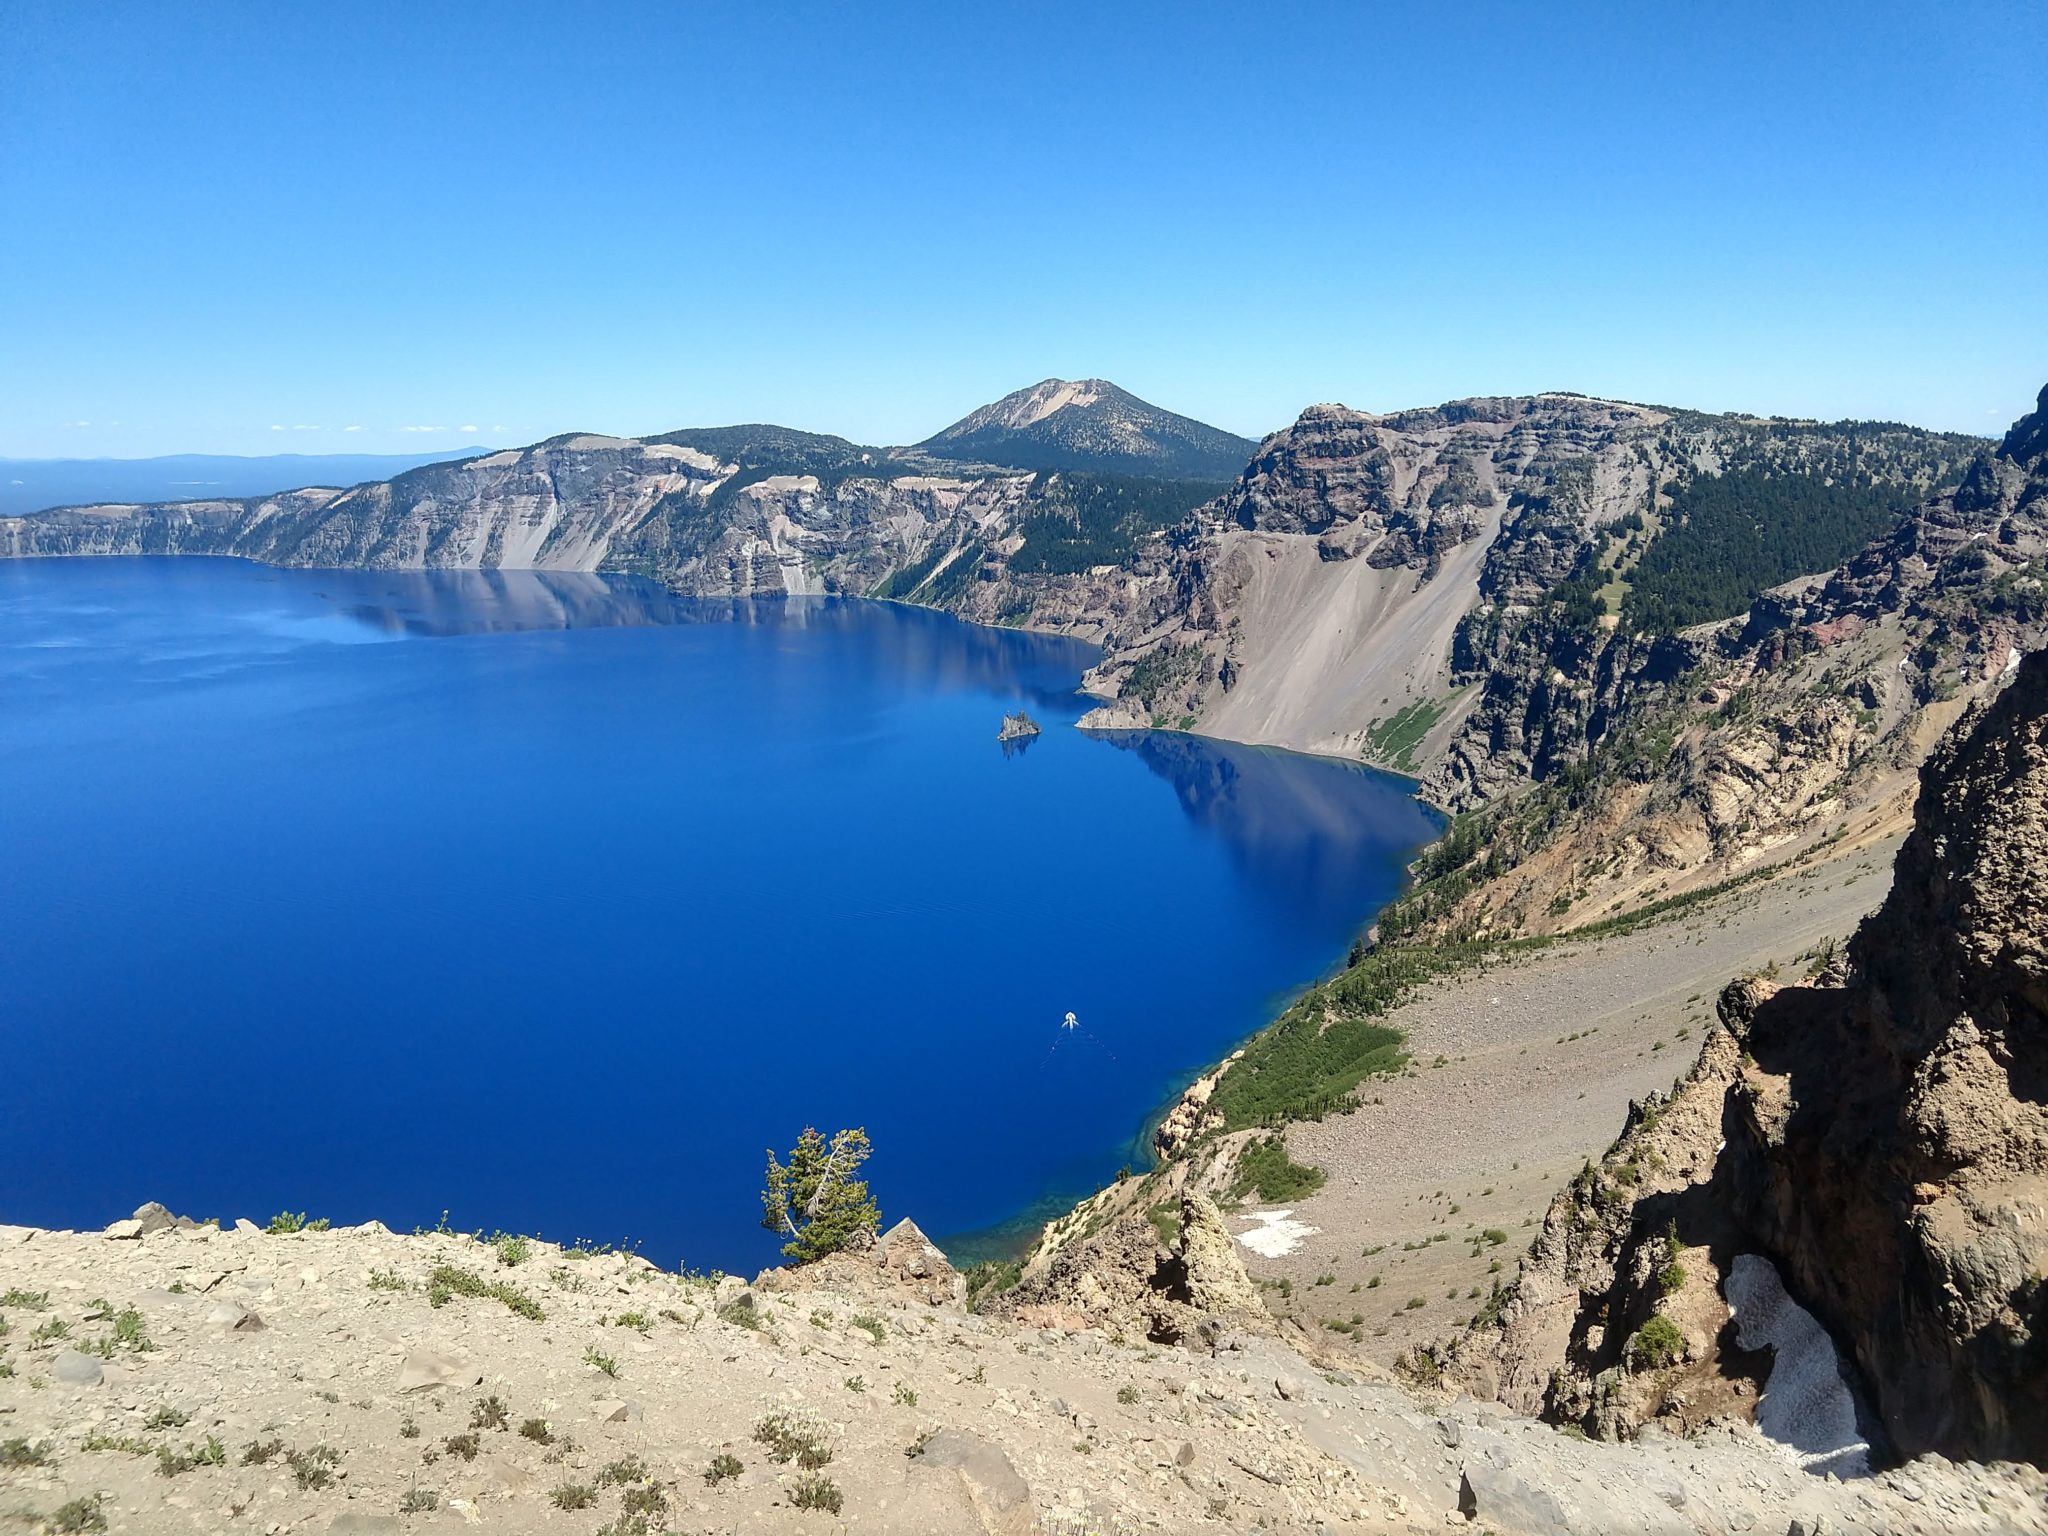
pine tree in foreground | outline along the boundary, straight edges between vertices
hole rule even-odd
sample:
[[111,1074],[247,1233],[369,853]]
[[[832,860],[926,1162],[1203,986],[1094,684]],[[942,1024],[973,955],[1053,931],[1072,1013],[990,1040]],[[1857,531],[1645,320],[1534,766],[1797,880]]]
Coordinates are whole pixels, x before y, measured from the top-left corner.
[[872,1150],[864,1128],[841,1130],[828,1139],[814,1128],[806,1127],[785,1165],[769,1150],[763,1200],[763,1227],[786,1238],[781,1252],[800,1265],[832,1253],[870,1245],[879,1229],[879,1209],[865,1182],[856,1176]]

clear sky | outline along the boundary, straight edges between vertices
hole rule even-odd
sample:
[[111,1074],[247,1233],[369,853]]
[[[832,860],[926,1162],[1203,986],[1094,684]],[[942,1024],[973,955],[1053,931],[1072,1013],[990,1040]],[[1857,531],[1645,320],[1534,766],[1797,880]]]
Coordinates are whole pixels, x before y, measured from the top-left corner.
[[1664,403],[2001,431],[2048,377],[2048,4],[2010,3],[1237,4],[977,3],[323,4],[0,2],[0,455],[386,451],[766,419],[882,443],[919,439],[984,401],[1048,375],[1109,377],[1156,403],[1256,436],[1324,399],[1379,411],[1473,394],[1561,388]]

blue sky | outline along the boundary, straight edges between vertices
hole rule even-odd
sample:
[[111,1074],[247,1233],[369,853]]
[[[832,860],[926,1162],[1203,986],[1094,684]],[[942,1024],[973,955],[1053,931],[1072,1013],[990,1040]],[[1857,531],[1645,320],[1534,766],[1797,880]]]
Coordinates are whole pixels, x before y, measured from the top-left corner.
[[2048,6],[2032,3],[1680,5],[1046,4],[184,5],[11,0],[0,10],[0,455],[381,451],[765,419],[887,443],[921,438],[979,403],[1047,375],[1104,375],[1165,406],[1256,435],[1323,399],[1383,410],[1479,393],[1561,388],[1667,403],[2001,431],[2048,378]]

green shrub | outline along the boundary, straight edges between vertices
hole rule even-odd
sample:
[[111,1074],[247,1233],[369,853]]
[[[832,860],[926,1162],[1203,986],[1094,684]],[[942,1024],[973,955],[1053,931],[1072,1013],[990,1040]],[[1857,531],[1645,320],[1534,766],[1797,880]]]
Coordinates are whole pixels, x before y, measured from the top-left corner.
[[1230,1198],[1240,1200],[1255,1191],[1262,1202],[1281,1203],[1300,1200],[1323,1186],[1327,1177],[1321,1170],[1295,1163],[1289,1158],[1282,1137],[1276,1135],[1248,1142],[1238,1155],[1235,1175],[1228,1191]]
[[791,1503],[795,1508],[805,1510],[821,1510],[836,1514],[842,1510],[843,1498],[837,1486],[830,1480],[815,1472],[800,1475],[791,1486]]
[[69,1501],[58,1509],[50,1519],[49,1529],[56,1536],[101,1536],[110,1529],[101,1507],[105,1495],[95,1494]]
[[967,1303],[970,1311],[979,1311],[985,1303],[991,1302],[1017,1285],[1021,1279],[1022,1264],[1016,1260],[988,1260],[973,1264],[965,1272],[967,1287]]
[[763,1331],[765,1324],[757,1309],[749,1300],[736,1299],[719,1307],[715,1315],[723,1322],[752,1331]]
[[565,1483],[554,1489],[550,1495],[551,1501],[558,1509],[566,1511],[582,1510],[595,1504],[598,1495],[590,1485],[578,1483]]
[[1670,1294],[1682,1288],[1687,1278],[1685,1270],[1679,1258],[1683,1250],[1683,1243],[1677,1234],[1675,1219],[1669,1223],[1663,1240],[1665,1261],[1657,1276],[1661,1294]]
[[704,1481],[712,1487],[741,1475],[744,1469],[743,1463],[736,1457],[728,1453],[722,1453],[712,1458],[703,1475]]
[[179,1475],[200,1466],[225,1466],[227,1457],[224,1443],[214,1436],[208,1436],[202,1445],[189,1446],[177,1452],[166,1446],[157,1451],[159,1473],[167,1477]]
[[1651,1316],[1629,1341],[1628,1351],[1631,1361],[1639,1369],[1657,1369],[1672,1365],[1684,1358],[1686,1346],[1682,1332],[1667,1318],[1659,1314]]
[[1179,1242],[1181,1203],[1177,1198],[1170,1198],[1148,1207],[1147,1216],[1153,1227],[1161,1246],[1171,1250]]
[[1322,1116],[1354,1106],[1357,1086],[1370,1076],[1397,1073],[1408,1062],[1403,1032],[1374,1022],[1424,981],[1473,963],[1491,951],[1483,944],[1385,945],[1357,953],[1354,963],[1335,977],[1312,988],[1248,1043],[1244,1055],[1223,1074],[1208,1104],[1230,1130]]
[[813,1471],[830,1463],[833,1457],[824,1426],[812,1417],[786,1411],[777,1411],[762,1417],[755,1425],[752,1439],[764,1446],[772,1461],[779,1463],[793,1462],[805,1471]]
[[333,1480],[332,1468],[340,1463],[339,1453],[328,1445],[316,1445],[310,1452],[288,1451],[285,1457],[300,1490],[317,1490],[329,1486]]
[[503,1431],[509,1427],[507,1407],[500,1396],[492,1394],[478,1400],[473,1406],[469,1428]]
[[44,1467],[50,1465],[50,1449],[47,1442],[38,1442],[31,1444],[25,1437],[14,1437],[0,1442],[0,1469],[17,1469],[31,1467]]
[[497,1300],[516,1314],[534,1321],[544,1320],[544,1311],[531,1297],[503,1282],[489,1281],[453,1265],[436,1265],[429,1278],[428,1297],[431,1307],[440,1308],[454,1295]]
[[649,1523],[667,1511],[667,1497],[661,1486],[645,1481],[641,1485],[627,1489],[621,1500],[621,1520],[611,1528],[619,1536],[626,1536],[631,1533],[651,1532]]

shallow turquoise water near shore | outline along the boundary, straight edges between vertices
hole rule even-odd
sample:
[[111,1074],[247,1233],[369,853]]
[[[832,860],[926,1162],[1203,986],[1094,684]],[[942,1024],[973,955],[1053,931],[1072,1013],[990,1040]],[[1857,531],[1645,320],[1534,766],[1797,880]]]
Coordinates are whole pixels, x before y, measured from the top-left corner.
[[[0,561],[0,1041],[13,1081],[0,1114],[0,1221],[97,1225],[151,1197],[204,1217],[306,1210],[341,1221],[435,1222],[642,1243],[658,1262],[747,1269],[774,1256],[756,1203],[764,1154],[806,1125],[866,1124],[885,1220],[909,1214],[935,1234],[992,1229],[1038,1202],[1086,1193],[1138,1156],[1137,1131],[1160,1101],[1336,960],[1434,826],[1402,782],[1342,763],[1164,735],[1091,736],[1067,728],[1087,705],[1072,689],[1094,652],[1073,641],[976,628],[925,611],[853,601],[690,603],[633,580],[563,575],[280,571],[227,560]],[[1018,751],[993,740],[1003,711],[1023,706],[1047,728]]]

